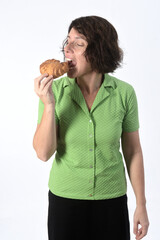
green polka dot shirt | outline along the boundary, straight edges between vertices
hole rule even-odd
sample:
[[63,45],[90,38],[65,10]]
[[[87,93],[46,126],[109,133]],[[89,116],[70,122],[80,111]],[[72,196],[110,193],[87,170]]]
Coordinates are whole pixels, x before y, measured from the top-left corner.
[[[50,172],[48,186],[51,192],[58,196],[74,199],[86,199],[90,200],[107,199],[118,197],[124,195],[127,190],[127,184],[124,165],[123,161],[123,157],[120,151],[120,142],[122,131],[131,132],[138,130],[139,126],[138,109],[137,99],[135,91],[132,85],[108,74],[105,74],[104,80],[101,85],[90,111],[89,111],[83,95],[79,87],[74,78],[63,77],[53,81],[52,86],[55,102],[55,116],[56,124],[59,125],[59,135],[57,141],[57,147]],[[43,113],[44,106],[41,100],[39,100],[38,123],[40,123]]]

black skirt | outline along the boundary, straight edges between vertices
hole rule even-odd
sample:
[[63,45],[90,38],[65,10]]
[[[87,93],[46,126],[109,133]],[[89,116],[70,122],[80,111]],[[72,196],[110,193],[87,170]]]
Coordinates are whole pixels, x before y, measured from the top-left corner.
[[130,226],[128,208],[127,202],[128,200],[126,194],[120,197],[110,199],[100,200],[82,200],[65,198],[58,196],[54,195],[49,189],[48,223],[48,234],[49,240],[109,240],[130,240]]

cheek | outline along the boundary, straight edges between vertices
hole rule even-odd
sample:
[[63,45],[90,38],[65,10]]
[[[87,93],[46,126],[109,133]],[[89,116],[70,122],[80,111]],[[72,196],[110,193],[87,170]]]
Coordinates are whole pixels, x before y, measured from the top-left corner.
[[84,52],[80,52],[76,54],[77,67],[80,69],[84,69],[82,70],[87,69],[91,69],[91,66],[89,62],[87,61],[85,55],[84,57]]
[[86,61],[85,54],[84,56],[84,51],[80,51],[76,53],[76,55],[77,59],[78,59],[82,61]]
[[79,64],[84,66],[88,65],[88,61],[87,63],[85,56],[80,55],[78,56],[77,57],[77,63],[79,63]]

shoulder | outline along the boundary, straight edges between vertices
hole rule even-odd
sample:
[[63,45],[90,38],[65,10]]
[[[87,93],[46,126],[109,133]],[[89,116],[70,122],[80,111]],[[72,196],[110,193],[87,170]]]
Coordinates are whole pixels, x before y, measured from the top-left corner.
[[114,76],[108,74],[109,78],[115,82],[118,88],[133,89],[133,86],[129,83]]
[[135,89],[132,84],[129,83],[114,76],[110,75],[108,75],[110,79],[114,82],[116,86],[116,90],[122,95],[129,96],[133,94],[135,94]]

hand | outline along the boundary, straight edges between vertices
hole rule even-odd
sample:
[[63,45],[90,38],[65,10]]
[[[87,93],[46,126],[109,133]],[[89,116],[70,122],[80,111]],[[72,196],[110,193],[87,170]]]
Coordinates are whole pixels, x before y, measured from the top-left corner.
[[[144,205],[138,205],[136,208],[134,215],[134,227],[133,231],[136,236],[135,239],[139,240],[143,238],[147,233],[149,225],[149,222],[147,214],[146,206]],[[141,227],[139,230],[138,227],[139,223],[141,226]]]
[[34,90],[39,97],[42,101],[45,104],[43,105],[55,104],[55,101],[52,89],[53,76],[52,75],[48,77],[48,74],[46,73],[34,79]]

